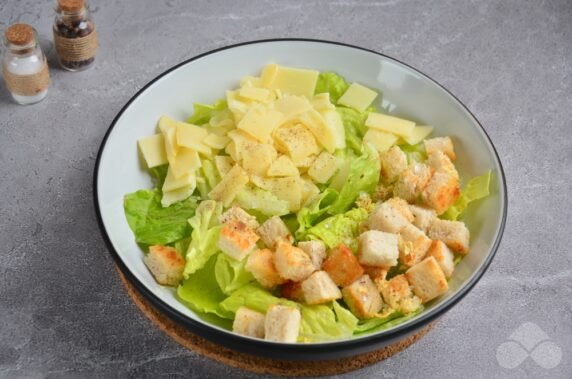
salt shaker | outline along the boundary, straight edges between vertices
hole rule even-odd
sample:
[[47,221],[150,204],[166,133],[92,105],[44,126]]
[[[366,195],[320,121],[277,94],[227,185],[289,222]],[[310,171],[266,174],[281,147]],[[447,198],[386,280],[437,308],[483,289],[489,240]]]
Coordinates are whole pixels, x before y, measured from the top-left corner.
[[55,48],[61,68],[71,71],[81,71],[90,67],[94,62],[96,53],[98,46],[98,41],[94,24],[90,16],[86,2],[83,0],[58,0],[56,7],[56,15],[53,30]]
[[29,25],[21,23],[17,23],[10,26],[5,30],[4,41],[6,49],[2,62],[3,75],[6,85],[12,96],[15,102],[24,105],[36,103],[44,99],[47,95],[49,83],[49,72],[46,59],[39,45],[36,31]]

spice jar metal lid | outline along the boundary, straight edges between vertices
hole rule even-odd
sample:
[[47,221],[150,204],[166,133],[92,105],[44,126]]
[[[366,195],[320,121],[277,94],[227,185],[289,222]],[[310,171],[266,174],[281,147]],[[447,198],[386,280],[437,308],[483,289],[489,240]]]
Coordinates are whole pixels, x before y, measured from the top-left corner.
[[8,27],[5,31],[5,38],[8,43],[18,46],[25,46],[29,45],[34,42],[35,36],[34,29],[30,25],[22,23],[17,23]]
[[85,5],[85,1],[83,0],[58,0],[57,2],[57,6],[58,10],[59,10],[70,13],[79,12],[83,9]]

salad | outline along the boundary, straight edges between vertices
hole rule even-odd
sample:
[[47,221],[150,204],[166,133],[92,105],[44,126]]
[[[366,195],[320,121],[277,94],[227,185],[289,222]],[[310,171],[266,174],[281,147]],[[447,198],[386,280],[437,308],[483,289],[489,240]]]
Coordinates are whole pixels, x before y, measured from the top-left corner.
[[335,73],[268,64],[259,76],[242,77],[238,88],[227,91],[225,98],[211,105],[195,104],[193,114],[183,122],[164,115],[158,121],[157,134],[138,140],[141,157],[153,179],[154,187],[125,195],[124,206],[127,221],[144,253],[143,260],[158,284],[175,287],[177,298],[205,321],[246,336],[272,341],[309,343],[345,339],[390,328],[421,313],[425,305],[448,291],[448,283],[459,260],[470,251],[470,231],[459,218],[471,202],[489,195],[490,172],[467,181],[463,189],[454,163],[456,158],[453,140],[446,136],[432,137],[433,128],[391,115],[382,105],[381,94],[358,83],[349,83]]

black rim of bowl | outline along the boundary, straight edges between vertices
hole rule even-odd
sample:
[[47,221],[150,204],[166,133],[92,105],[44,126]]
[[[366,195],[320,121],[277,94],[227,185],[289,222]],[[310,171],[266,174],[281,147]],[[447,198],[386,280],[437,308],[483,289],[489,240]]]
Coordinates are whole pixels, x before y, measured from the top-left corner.
[[[231,45],[215,49],[201,54],[184,61],[168,69],[143,86],[122,108],[111,123],[100,145],[95,165],[93,183],[94,202],[98,224],[107,247],[114,260],[125,276],[145,298],[175,322],[186,327],[191,331],[209,340],[234,349],[262,355],[271,356],[278,352],[286,355],[282,358],[305,359],[322,359],[335,358],[340,356],[357,354],[357,350],[364,352],[408,335],[440,317],[462,299],[474,286],[487,270],[499,247],[506,224],[508,200],[505,174],[497,151],[485,129],[468,108],[451,92],[432,78],[415,68],[399,60],[376,51],[346,43],[325,40],[297,38],[279,38],[250,41]],[[153,293],[131,273],[115,249],[104,226],[98,199],[98,178],[100,161],[108,139],[118,120],[131,103],[159,79],[171,72],[188,63],[218,52],[242,46],[273,42],[308,42],[342,46],[371,53],[396,62],[418,73],[443,90],[459,103],[471,116],[480,128],[492,148],[500,170],[499,174],[502,179],[504,203],[501,222],[497,237],[481,267],[467,283],[442,304],[417,316],[408,324],[398,325],[388,330],[354,339],[349,339],[325,343],[301,344],[278,344],[244,337],[217,329],[190,318],[174,309]]]

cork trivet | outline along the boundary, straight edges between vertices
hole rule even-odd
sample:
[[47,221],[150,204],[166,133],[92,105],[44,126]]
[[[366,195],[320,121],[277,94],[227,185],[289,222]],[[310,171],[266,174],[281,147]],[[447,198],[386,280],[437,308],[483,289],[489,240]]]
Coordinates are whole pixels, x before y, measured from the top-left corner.
[[17,95],[24,96],[33,96],[46,89],[47,89],[50,80],[48,66],[46,61],[44,58],[44,64],[42,69],[37,73],[30,75],[20,75],[10,72],[5,66],[3,69],[3,76],[9,91]]
[[79,62],[87,60],[95,56],[98,46],[98,41],[95,28],[89,35],[83,37],[73,38],[66,38],[61,36],[54,30],[54,42],[56,51],[61,60],[73,62]]
[[118,267],[119,275],[129,295],[141,311],[164,332],[184,347],[214,360],[230,366],[261,374],[269,374],[283,376],[323,376],[339,374],[363,368],[386,359],[402,351],[423,337],[433,327],[435,322],[428,325],[415,334],[393,344],[374,351],[347,358],[332,360],[310,361],[292,361],[261,357],[233,350],[211,342],[194,334],[165,316],[146,300],[140,293],[125,277]]

